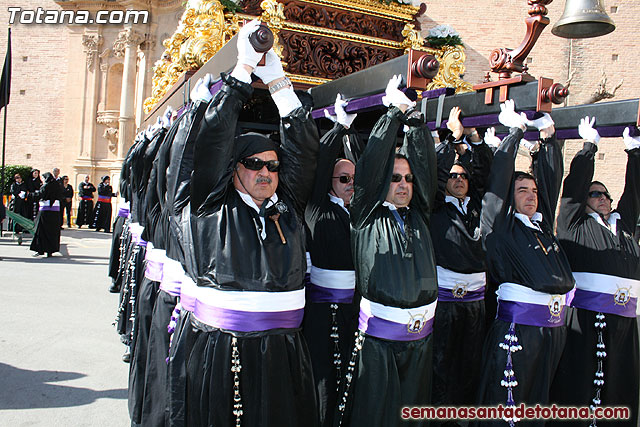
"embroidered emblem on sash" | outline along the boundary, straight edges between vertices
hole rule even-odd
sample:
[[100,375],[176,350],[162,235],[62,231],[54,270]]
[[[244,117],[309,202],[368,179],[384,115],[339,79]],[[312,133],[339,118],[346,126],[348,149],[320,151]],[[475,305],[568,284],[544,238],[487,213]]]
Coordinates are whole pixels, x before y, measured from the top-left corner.
[[552,295],[549,301],[548,306],[551,317],[548,321],[551,323],[557,323],[561,321],[562,305],[562,295]]
[[631,295],[630,294],[630,288],[621,288],[616,285],[617,287],[618,288],[613,297],[614,298],[614,302],[616,305],[620,305],[625,306],[630,300]]
[[468,284],[459,282],[458,283],[457,282],[452,290],[453,297],[462,299],[467,293]]
[[411,317],[407,325],[407,330],[409,333],[416,334],[422,331],[426,324],[426,310],[424,313],[415,315],[409,313]]

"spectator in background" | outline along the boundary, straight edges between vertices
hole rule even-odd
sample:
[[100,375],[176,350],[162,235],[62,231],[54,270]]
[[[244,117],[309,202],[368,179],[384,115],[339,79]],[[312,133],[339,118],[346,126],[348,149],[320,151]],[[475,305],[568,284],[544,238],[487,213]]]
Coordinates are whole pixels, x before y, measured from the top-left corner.
[[62,197],[62,189],[50,172],[44,173],[45,183],[34,195],[39,202],[39,213],[36,219],[36,230],[30,248],[34,252],[33,256],[37,256],[47,254],[47,257],[51,257],[53,252],[59,252],[60,246],[60,225],[59,220],[60,200]]
[[62,177],[62,181],[63,197],[61,203],[61,212],[66,212],[67,220],[67,227],[70,228],[71,226],[71,219],[72,203],[74,191],[72,186],[69,183],[69,179],[66,175]]
[[31,172],[31,176],[27,182],[28,195],[27,202],[27,210],[25,211],[28,215],[27,218],[34,220],[38,212],[37,203],[37,199],[33,198],[33,193],[39,190],[42,185],[42,181],[40,177],[40,171],[34,168]]
[[[14,176],[14,182],[10,188],[10,193],[13,199],[12,204],[12,211],[24,217],[29,218],[28,206],[27,199],[28,191],[27,184],[22,180],[22,176],[17,172]],[[15,232],[20,232],[23,230],[21,226],[16,225]]]
[[96,190],[95,186],[90,181],[90,176],[86,174],[84,181],[79,184],[78,190],[78,194],[80,201],[76,219],[76,223],[79,229],[83,224],[91,224],[93,217],[93,194]]
[[90,227],[95,229],[96,232],[102,229],[106,232],[109,233],[111,229],[111,221],[112,211],[111,198],[116,196],[110,184],[110,176],[104,175],[98,187],[98,199],[96,206],[92,223]]

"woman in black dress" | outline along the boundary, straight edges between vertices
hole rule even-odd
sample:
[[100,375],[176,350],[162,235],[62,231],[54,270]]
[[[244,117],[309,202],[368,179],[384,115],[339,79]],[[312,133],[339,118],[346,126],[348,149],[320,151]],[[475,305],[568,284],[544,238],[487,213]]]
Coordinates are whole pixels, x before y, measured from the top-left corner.
[[62,204],[61,208],[63,213],[66,212],[67,225],[69,229],[71,226],[71,219],[72,203],[74,191],[72,186],[69,184],[69,180],[68,176],[62,176],[63,188],[63,193]]
[[[11,210],[17,214],[30,219],[30,207],[27,201],[28,191],[27,183],[22,180],[22,176],[17,172],[14,177],[14,183],[12,183],[10,190],[12,197],[12,203]],[[23,230],[21,226],[17,225],[16,224],[15,231],[17,234]]]
[[110,176],[103,176],[101,182],[98,187],[98,199],[94,213],[94,218],[91,227],[98,231],[102,229],[106,232],[110,232],[111,228],[111,219],[112,213],[111,198],[117,196],[113,192],[110,183]]
[[59,252],[60,246],[60,200],[62,197],[62,188],[50,172],[48,172],[43,175],[45,182],[40,189],[34,192],[34,196],[39,202],[39,211],[35,221],[36,230],[30,248],[34,252],[33,256],[44,255],[45,252],[49,258],[55,252]]

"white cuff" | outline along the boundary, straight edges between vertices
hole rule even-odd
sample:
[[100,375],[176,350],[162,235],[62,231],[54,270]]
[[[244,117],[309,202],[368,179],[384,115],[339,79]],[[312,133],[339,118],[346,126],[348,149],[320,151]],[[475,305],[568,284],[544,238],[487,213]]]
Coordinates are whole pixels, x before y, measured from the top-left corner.
[[252,81],[251,76],[242,65],[243,64],[237,64],[230,75],[238,80],[251,85]]
[[294,91],[292,87],[281,89],[271,95],[273,100],[277,107],[279,112],[280,117],[284,117],[288,115],[293,111],[298,108],[302,106],[300,101]]

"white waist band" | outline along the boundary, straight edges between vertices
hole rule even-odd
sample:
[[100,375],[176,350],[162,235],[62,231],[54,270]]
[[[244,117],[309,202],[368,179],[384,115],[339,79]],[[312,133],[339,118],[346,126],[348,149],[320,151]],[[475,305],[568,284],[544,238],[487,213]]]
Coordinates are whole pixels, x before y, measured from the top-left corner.
[[465,289],[468,291],[475,291],[484,288],[486,284],[486,275],[484,272],[472,273],[467,274],[455,272],[437,265],[437,269],[438,287],[446,289],[452,289],[461,284],[466,285]]
[[158,249],[153,247],[151,242],[147,242],[147,251],[144,257],[148,260],[153,261],[160,263],[165,263],[168,258],[166,256],[166,251],[162,249]]
[[52,204],[50,200],[42,200],[39,202],[39,206],[43,207],[47,207],[60,206],[60,204],[59,200],[55,200]]
[[551,297],[560,297],[561,305],[566,305],[566,294],[557,294],[557,295],[540,292],[524,286],[512,283],[502,283],[496,292],[499,300],[508,301],[513,301],[548,306]]
[[437,303],[437,300],[427,305],[413,308],[405,309],[395,307],[387,306],[367,300],[365,297],[361,299],[360,307],[361,311],[368,315],[387,320],[396,323],[407,324],[413,320],[418,313],[423,316],[424,320],[428,320],[434,317]]
[[608,294],[615,295],[619,289],[628,289],[630,293],[630,297],[640,297],[640,281],[632,279],[610,275],[595,273],[580,272],[578,273],[572,273],[576,282],[576,287],[583,290]]
[[326,288],[335,289],[355,289],[355,271],[351,270],[334,270],[324,269],[313,266],[311,266],[310,280],[312,284]]
[[196,304],[202,303],[214,307],[232,310],[255,312],[276,312],[297,310],[305,307],[305,289],[295,290],[297,291],[279,292],[245,291],[225,291],[213,288],[205,287],[199,287]]
[[163,281],[165,280],[174,282],[181,283],[185,274],[183,269],[181,263],[177,261],[165,256],[163,266]]

